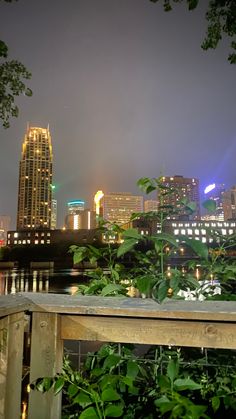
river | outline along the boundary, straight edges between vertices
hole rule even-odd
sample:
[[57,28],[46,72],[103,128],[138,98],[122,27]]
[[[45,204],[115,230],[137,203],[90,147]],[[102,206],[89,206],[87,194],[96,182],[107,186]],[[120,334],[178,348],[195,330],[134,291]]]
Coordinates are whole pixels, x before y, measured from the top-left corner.
[[71,295],[76,293],[79,283],[82,283],[86,281],[85,276],[85,272],[77,269],[72,269],[72,268],[60,270],[48,269],[36,269],[24,268],[20,269],[15,268],[11,269],[0,269],[0,295],[12,294],[20,292],[35,292],[52,293],[67,294]]

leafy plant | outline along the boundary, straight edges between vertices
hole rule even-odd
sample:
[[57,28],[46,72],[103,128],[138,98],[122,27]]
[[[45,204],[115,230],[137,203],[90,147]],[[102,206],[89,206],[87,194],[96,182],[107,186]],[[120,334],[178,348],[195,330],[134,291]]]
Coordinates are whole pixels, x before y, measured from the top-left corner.
[[[101,419],[119,417],[130,419],[179,418],[194,419],[217,417],[222,417],[227,412],[228,417],[234,417],[236,409],[236,375],[235,366],[228,365],[228,353],[221,352],[218,359],[218,351],[211,350],[208,358],[196,349],[171,349],[160,347],[152,347],[140,358],[138,351],[133,345],[105,344],[96,353],[88,353],[81,371],[76,371],[71,365],[68,358],[64,359],[63,372],[53,377],[40,378],[31,384],[31,389],[46,392],[52,388],[55,394],[62,391],[63,395],[63,418],[88,418]],[[233,352],[231,365],[235,357]]]

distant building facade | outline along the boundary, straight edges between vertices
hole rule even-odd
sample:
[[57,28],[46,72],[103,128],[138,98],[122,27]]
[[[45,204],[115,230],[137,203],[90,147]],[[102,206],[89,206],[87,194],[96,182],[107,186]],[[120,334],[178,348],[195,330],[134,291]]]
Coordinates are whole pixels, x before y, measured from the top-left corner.
[[147,212],[158,211],[158,201],[156,200],[145,200],[144,203],[144,212]]
[[80,230],[81,229],[88,229],[88,230],[96,228],[96,215],[95,211],[92,211],[88,209],[84,209],[86,210],[81,211],[76,214],[69,214],[66,216],[65,225],[66,229]]
[[236,186],[233,186],[232,188],[228,190],[223,193],[223,199],[222,197],[223,202],[223,206],[224,218],[225,221],[233,219],[234,221],[236,218]]
[[95,204],[95,208],[96,214],[108,221],[114,223],[121,225],[127,223],[130,219],[131,215],[136,212],[143,212],[143,196],[133,195],[129,193],[109,193],[104,195],[102,191],[98,191],[95,196],[94,200]]
[[214,183],[214,184],[209,185],[205,188],[204,192],[204,196],[205,200],[213,200],[215,203],[215,207],[216,205],[215,211],[205,211],[205,214],[202,215],[202,220],[208,221],[212,220],[213,221],[224,221],[223,199],[223,197],[225,190],[225,185],[223,184],[218,183],[218,184]]
[[97,240],[100,240],[101,234],[95,229],[87,230],[89,229],[84,229],[79,231],[58,229],[54,230],[31,229],[31,230],[8,231],[7,238],[7,244],[9,247],[20,246],[34,246],[36,245],[41,246],[67,243],[74,244],[72,243],[78,244],[89,243],[91,244]]
[[53,161],[51,136],[48,128],[28,127],[23,141],[19,172],[18,202],[17,217],[17,230],[26,229],[51,229],[52,194],[52,159]]
[[53,229],[53,230],[57,228],[57,200],[53,198],[52,200],[51,215],[51,229]]
[[199,180],[195,178],[188,178],[176,175],[172,177],[162,177],[161,181],[163,186],[172,189],[172,193],[165,194],[165,190],[160,190],[158,198],[159,205],[171,205],[177,209],[181,207],[180,201],[185,198],[186,198],[188,202],[194,202],[196,205],[196,209],[193,215],[189,215],[186,211],[182,210],[179,214],[172,218],[178,218],[185,217],[191,219],[200,219],[200,201],[199,184]]
[[0,246],[5,246],[7,242],[7,233],[9,229],[10,231],[11,217],[7,215],[0,215]]

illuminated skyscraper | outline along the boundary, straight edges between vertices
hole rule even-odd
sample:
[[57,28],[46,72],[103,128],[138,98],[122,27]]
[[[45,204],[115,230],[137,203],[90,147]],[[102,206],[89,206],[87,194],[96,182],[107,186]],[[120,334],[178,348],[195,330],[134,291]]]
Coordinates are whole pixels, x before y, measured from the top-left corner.
[[223,201],[223,197],[225,190],[225,185],[223,184],[218,184],[214,183],[214,184],[209,185],[205,188],[204,193],[204,199],[207,200],[213,200],[215,203],[216,208],[215,211],[205,211],[205,213],[202,217],[203,220],[210,220],[223,221],[224,219]]
[[104,195],[102,191],[98,191],[96,194],[94,199],[95,205],[96,214],[102,217],[107,221],[116,223],[120,225],[127,223],[130,219],[131,215],[136,212],[143,212],[143,196],[133,195],[129,193],[113,193],[105,194]]
[[[195,202],[196,206],[196,210],[193,215],[187,215],[187,211],[186,213],[183,209],[176,218],[185,217],[192,219],[200,219],[200,203],[199,184],[199,180],[195,178],[187,178],[180,176],[176,175],[172,177],[162,177],[162,184],[168,188],[172,188],[173,192],[165,194],[166,190],[163,190],[162,201],[163,205],[172,205],[173,207],[178,209],[181,205],[181,199],[186,198],[188,202]],[[160,195],[158,199],[160,203]]]
[[17,215],[17,230],[26,229],[35,229],[42,228],[47,229],[51,228],[52,189],[52,158],[53,160],[51,138],[49,128],[27,127],[27,131],[23,140],[22,151],[19,170],[18,206]]

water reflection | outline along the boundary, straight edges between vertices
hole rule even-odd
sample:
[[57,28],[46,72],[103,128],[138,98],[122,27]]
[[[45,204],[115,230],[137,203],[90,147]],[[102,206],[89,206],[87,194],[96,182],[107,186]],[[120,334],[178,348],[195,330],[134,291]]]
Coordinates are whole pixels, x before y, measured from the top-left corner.
[[52,269],[19,269],[15,268],[10,270],[0,270],[0,295],[13,294],[19,292],[33,292],[50,293],[75,294],[77,290],[78,285],[86,281],[85,272],[80,270],[72,269],[60,270],[56,271]]

